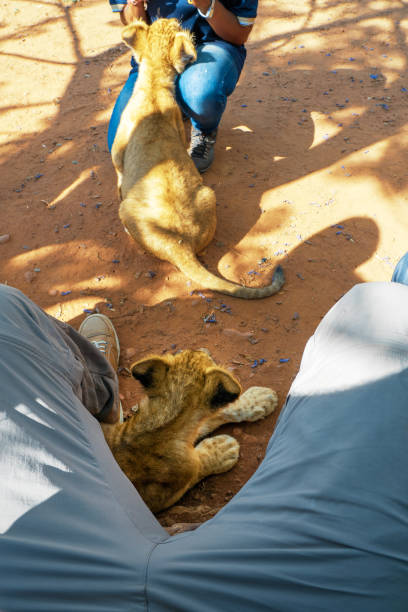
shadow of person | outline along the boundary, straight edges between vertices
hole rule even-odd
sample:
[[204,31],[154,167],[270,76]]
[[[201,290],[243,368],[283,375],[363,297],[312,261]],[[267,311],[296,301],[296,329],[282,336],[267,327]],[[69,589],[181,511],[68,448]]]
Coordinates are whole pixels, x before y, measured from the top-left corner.
[[[233,299],[234,309],[246,314],[247,319],[264,317],[270,311],[276,311],[276,302],[285,306],[279,309],[279,318],[288,321],[295,311],[307,313],[306,317],[312,326],[344,292],[362,279],[357,270],[371,258],[377,247],[379,235],[379,229],[374,221],[366,217],[352,217],[344,218],[312,235],[305,234],[301,224],[293,228],[292,238],[271,241],[269,234],[271,216],[278,225],[280,219],[291,215],[295,205],[288,203],[261,216],[256,226],[256,239],[253,246],[245,247],[245,257],[229,258],[231,275],[242,283],[261,285],[267,284],[277,263],[281,264],[285,272],[286,282],[280,293],[265,300],[241,303]],[[208,248],[204,260],[209,267],[214,266],[216,257],[220,258],[218,247],[213,245]],[[312,330],[308,324],[307,331],[302,323],[305,334]],[[325,208],[326,204],[322,202],[315,205]],[[267,253],[266,262],[260,258]]]

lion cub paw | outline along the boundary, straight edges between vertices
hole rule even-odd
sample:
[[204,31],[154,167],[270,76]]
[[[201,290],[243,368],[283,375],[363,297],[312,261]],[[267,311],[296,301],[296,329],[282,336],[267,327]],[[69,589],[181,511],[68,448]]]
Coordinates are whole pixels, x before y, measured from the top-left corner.
[[265,417],[273,412],[276,408],[278,404],[278,398],[276,392],[270,388],[264,387],[254,386],[245,391],[236,401],[229,405],[224,411],[225,416],[228,416],[233,422],[250,421],[255,421]]
[[239,444],[236,439],[228,435],[219,435],[202,440],[194,449],[199,453],[201,478],[211,474],[220,473],[230,470],[237,462],[239,457]]

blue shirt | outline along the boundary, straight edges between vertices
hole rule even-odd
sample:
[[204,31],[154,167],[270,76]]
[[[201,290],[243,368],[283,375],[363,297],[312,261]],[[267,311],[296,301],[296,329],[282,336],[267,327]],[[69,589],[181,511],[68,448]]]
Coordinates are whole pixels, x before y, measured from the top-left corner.
[[[159,18],[175,18],[179,20],[184,28],[194,33],[196,44],[215,41],[226,46],[230,46],[232,44],[225,41],[216,34],[206,19],[201,16],[196,8],[193,4],[189,4],[187,0],[149,0],[147,4],[147,13],[151,22]],[[258,0],[219,0],[226,8],[236,16],[240,25],[247,26],[252,26],[256,18],[257,10]],[[239,70],[241,70],[245,59],[246,53],[244,45],[239,46],[232,45],[238,53],[239,61]],[[114,12],[120,12],[127,4],[122,0],[109,0],[111,7]]]

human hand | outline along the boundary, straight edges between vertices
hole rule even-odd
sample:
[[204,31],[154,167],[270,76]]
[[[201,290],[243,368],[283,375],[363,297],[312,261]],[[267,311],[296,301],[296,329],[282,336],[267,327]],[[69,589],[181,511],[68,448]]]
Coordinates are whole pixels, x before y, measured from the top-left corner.
[[[206,16],[206,15],[210,8],[214,6],[214,1],[212,0],[187,0],[188,3],[194,5],[198,10],[202,16]],[[213,10],[211,11],[211,15],[212,17]]]
[[145,3],[149,0],[126,0],[126,4],[120,14],[120,18],[123,25],[127,25],[136,19],[142,19],[146,21]]

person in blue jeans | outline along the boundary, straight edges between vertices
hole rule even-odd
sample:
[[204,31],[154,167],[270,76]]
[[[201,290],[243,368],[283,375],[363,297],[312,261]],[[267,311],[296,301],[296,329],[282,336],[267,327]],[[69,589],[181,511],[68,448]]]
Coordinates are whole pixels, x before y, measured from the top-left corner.
[[[149,23],[159,18],[177,18],[185,29],[190,30],[194,35],[198,59],[176,78],[176,98],[184,116],[190,118],[192,126],[189,153],[199,172],[203,173],[209,168],[213,161],[218,126],[226,106],[228,96],[234,91],[244,64],[246,56],[245,44],[255,20],[258,0],[165,0],[127,0],[109,0],[113,11],[120,12],[121,21],[125,25],[138,17]],[[116,102],[110,120],[108,131],[108,146],[111,151],[122,113],[133,91],[138,75],[138,66],[132,56],[130,74]]]
[[116,371],[120,347],[111,321],[98,313],[84,319],[78,332],[67,324],[51,318],[18,290],[0,284],[0,612],[371,612],[408,612],[408,252],[396,266],[391,282],[358,283],[329,310],[306,345],[299,370],[293,382],[260,466],[239,492],[218,513],[195,529],[169,536],[149,510],[111,455],[98,421],[112,422],[120,416]]

